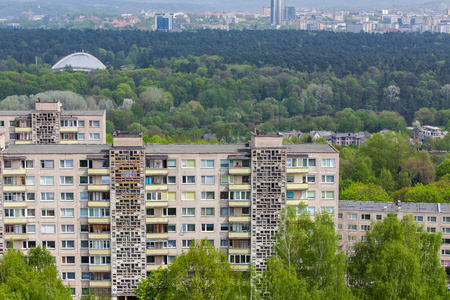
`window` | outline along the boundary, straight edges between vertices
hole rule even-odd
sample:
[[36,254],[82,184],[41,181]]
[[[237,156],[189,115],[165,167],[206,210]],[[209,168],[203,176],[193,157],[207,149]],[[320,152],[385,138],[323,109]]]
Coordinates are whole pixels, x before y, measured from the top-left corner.
[[221,178],[221,184],[233,184],[234,182],[234,176],[228,175],[222,175]]
[[35,177],[33,176],[26,176],[26,185],[30,186],[34,186],[35,184]]
[[4,214],[5,218],[13,218],[30,217],[34,217],[35,215],[35,209],[21,209],[18,208],[14,209],[4,209]]
[[294,181],[294,175],[287,175],[286,178],[286,182],[289,183],[293,183]]
[[227,159],[221,159],[220,162],[220,168],[229,168],[230,165],[230,161]]
[[55,217],[55,210],[53,209],[47,208],[45,209],[41,209],[41,216],[44,217]]
[[155,264],[155,256],[147,256],[147,258],[146,263],[149,264]]
[[52,160],[40,160],[40,167],[43,169],[53,169],[54,167],[54,161]]
[[370,214],[361,214],[361,220],[370,220]]
[[326,199],[324,200],[330,199],[334,199],[334,191],[322,191],[321,194],[321,199]]
[[186,216],[190,217],[195,216],[195,208],[182,208],[182,216]]
[[226,239],[221,239],[220,242],[220,247],[223,248],[227,248],[228,246],[228,240]]
[[424,219],[423,216],[414,216],[414,221],[419,222],[423,222]]
[[195,184],[195,176],[182,176],[182,183],[185,184]]
[[338,230],[342,230],[343,226],[342,224],[338,224]]
[[90,256],[89,259],[89,264],[92,265],[110,265],[111,261],[110,256]]
[[293,199],[294,197],[294,191],[287,191],[286,194],[286,198],[289,199]]
[[89,231],[89,225],[85,224],[81,224],[80,227],[80,233],[88,233]]
[[32,160],[23,160],[21,161],[22,167],[22,168],[29,169],[33,169],[34,167],[34,161]]
[[41,192],[41,201],[54,201],[55,199],[54,193],[52,192]]
[[201,183],[204,184],[214,184],[215,182],[215,176],[201,176]]
[[201,168],[214,168],[214,160],[201,160]]
[[55,241],[42,241],[42,247],[45,247],[47,249],[54,249],[56,248],[56,244]]
[[182,160],[182,168],[195,168],[195,160]]
[[176,176],[168,176],[167,179],[167,183],[170,184],[176,184]]
[[241,215],[244,216],[250,216],[250,207],[242,207],[241,210]]
[[60,168],[68,168],[72,169],[74,167],[73,160],[60,160]]
[[239,255],[235,254],[237,255],[229,255],[229,262],[232,264],[250,264],[250,256],[249,254]]
[[62,256],[61,259],[62,264],[65,265],[71,265],[75,264],[75,257],[73,256]]
[[321,207],[321,210],[323,214],[325,213],[329,214],[333,214],[334,212],[334,207]]
[[343,213],[338,213],[338,219],[343,219]]
[[63,185],[72,185],[74,184],[73,177],[74,176],[60,176],[60,184]]
[[442,228],[442,232],[446,234],[449,234],[450,232],[450,228]]
[[9,121],[9,126],[11,127],[15,127],[15,121]]
[[80,185],[94,184],[93,183],[93,177],[91,176],[80,176]]
[[23,249],[27,249],[36,247],[36,241],[23,241],[22,243],[22,247]]
[[60,193],[60,201],[74,201],[74,193],[72,192],[64,192]]
[[101,176],[101,184],[104,185],[109,185],[110,183],[110,176]]
[[195,224],[182,224],[182,232],[195,232]]
[[305,158],[304,160],[303,158],[302,166],[305,167],[315,167],[316,165],[316,159],[309,159]]
[[54,185],[54,177],[52,176],[41,176],[40,179],[40,185]]
[[158,201],[162,200],[162,192],[148,192],[147,195],[147,201]]
[[195,192],[182,192],[182,200],[195,200]]
[[191,244],[192,240],[182,240],[182,248],[189,248]]
[[355,242],[357,239],[358,238],[354,235],[349,235],[348,238],[349,241]]
[[429,216],[427,218],[427,222],[436,223],[437,221],[437,217]]
[[220,231],[223,232],[228,232],[229,230],[229,224],[227,223],[221,223],[220,226]]
[[450,244],[450,239],[443,239],[443,244],[447,244],[446,245]]
[[146,216],[154,216],[155,214],[155,209],[153,208],[146,208]]
[[167,163],[167,167],[170,168],[175,168],[176,166],[176,160],[168,160]]
[[302,179],[303,183],[314,184],[316,183],[316,179],[315,175],[303,175]]
[[85,140],[85,133],[78,133],[78,140],[83,141]]
[[108,208],[89,208],[88,211],[89,212],[88,215],[90,217],[109,217],[110,215],[110,209]]
[[450,255],[450,249],[442,249],[441,252],[442,255]]
[[361,231],[369,231],[370,229],[370,225],[361,225]]
[[302,199],[313,199],[311,200],[315,199],[315,191],[302,191]]
[[88,192],[80,192],[79,197],[80,197],[80,201],[88,201],[89,197],[89,196]]
[[61,208],[61,217],[70,217],[70,218],[74,217],[74,209],[72,208]]
[[201,200],[214,200],[215,198],[215,192],[211,191],[213,192],[201,192]]
[[176,216],[176,208],[163,208],[162,211],[162,215],[165,216],[170,216],[168,217]]
[[232,215],[230,216],[234,215],[234,208],[232,207],[221,207],[220,210],[220,216],[224,217],[228,216]]
[[77,120],[60,120],[60,126],[63,127],[77,127]]
[[25,201],[25,193],[7,192],[3,194],[5,195],[4,196],[3,200],[7,202],[21,202]]
[[434,227],[427,227],[427,232],[431,233],[435,233],[436,232],[436,228]]
[[376,215],[376,220],[382,220],[382,215]]
[[61,243],[61,249],[74,249],[75,247],[75,241],[73,240],[62,240]]
[[450,223],[450,217],[443,217],[443,222],[446,223]]
[[84,127],[85,125],[85,121],[83,120],[78,120],[78,127]]
[[356,231],[357,229],[357,225],[348,225],[348,230],[351,231]]
[[100,121],[98,120],[90,120],[89,122],[89,126],[92,127],[100,127]]
[[62,280],[75,280],[75,272],[62,272]]
[[335,176],[333,175],[322,175],[322,183],[334,183],[335,181]]
[[335,159],[322,159],[322,167],[333,167],[334,169],[335,165]]
[[0,127],[5,127],[5,121],[0,121]]
[[167,229],[168,227],[168,232],[171,233],[175,233],[176,231],[176,224],[168,224]]
[[351,220],[357,220],[357,214],[348,214],[348,219]]
[[41,225],[41,233],[44,234],[54,234],[55,232],[55,226],[53,223],[52,225],[48,224],[45,224]]
[[27,233],[36,233],[36,225],[27,225]]
[[92,160],[80,160],[79,163],[79,167],[82,168],[93,168],[93,164]]
[[106,249],[111,249],[110,244],[110,240],[90,240],[89,243],[89,249],[97,249],[101,250]]
[[201,231],[204,232],[214,232],[214,224],[201,224]]
[[4,160],[4,169],[11,169],[12,167],[12,161],[10,160]]
[[201,208],[201,215],[204,216],[214,216],[214,208]]

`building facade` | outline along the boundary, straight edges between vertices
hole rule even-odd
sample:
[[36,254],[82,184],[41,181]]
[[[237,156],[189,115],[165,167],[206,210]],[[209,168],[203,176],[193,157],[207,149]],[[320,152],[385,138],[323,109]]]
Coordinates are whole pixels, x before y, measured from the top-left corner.
[[172,14],[155,14],[155,30],[158,30],[169,31],[173,30],[173,19],[174,15]]
[[254,136],[249,144],[197,144],[181,145],[143,144],[142,137],[115,136],[113,145],[11,145],[2,151],[1,156],[0,242],[1,252],[8,247],[24,250],[42,244],[56,257],[57,267],[65,283],[70,284],[77,299],[90,289],[97,293],[108,293],[119,299],[131,296],[139,281],[160,266],[167,266],[179,254],[188,249],[192,239],[207,239],[225,252],[236,270],[246,270],[251,261],[258,269],[265,269],[265,259],[272,254],[272,239],[278,227],[279,213],[286,205],[305,203],[312,216],[318,211],[338,212],[338,194],[339,152],[328,144],[282,144],[282,136]]
[[4,133],[6,145],[15,144],[106,144],[106,110],[63,110],[59,101],[56,102],[35,102],[35,110],[0,110],[0,135]]
[[284,0],[271,0],[271,25],[277,26],[278,25],[282,25],[282,24],[285,19],[284,15],[285,9]]

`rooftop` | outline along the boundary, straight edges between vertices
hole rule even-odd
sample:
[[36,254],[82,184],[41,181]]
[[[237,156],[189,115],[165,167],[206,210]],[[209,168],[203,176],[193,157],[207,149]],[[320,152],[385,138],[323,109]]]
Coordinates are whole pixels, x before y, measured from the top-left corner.
[[[60,112],[62,116],[75,115],[98,116],[102,116],[104,114],[104,110],[64,110]],[[26,116],[30,114],[36,110],[0,110],[0,116]]]
[[339,211],[363,211],[386,212],[395,212],[418,213],[450,213],[450,203],[422,203],[406,202],[402,202],[398,204],[393,202],[385,202],[363,201],[357,201],[339,200]]
[[67,66],[71,66],[74,71],[86,71],[100,69],[106,69],[105,65],[102,62],[92,55],[87,53],[82,52],[78,52],[69,55],[63,58],[55,64],[52,68],[52,70],[63,70]]

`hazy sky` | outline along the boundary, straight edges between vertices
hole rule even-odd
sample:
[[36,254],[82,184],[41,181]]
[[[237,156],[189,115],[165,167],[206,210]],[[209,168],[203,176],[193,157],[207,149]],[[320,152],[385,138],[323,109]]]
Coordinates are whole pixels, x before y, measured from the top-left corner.
[[[262,6],[269,6],[270,0],[164,0],[0,0],[0,16],[10,13],[15,15],[17,13],[29,9],[36,13],[91,12],[121,13],[128,12],[136,13],[142,10],[159,11],[180,11],[193,12],[216,11],[224,11],[255,12],[262,11]],[[330,8],[335,8],[353,10],[363,9],[402,8],[408,8],[416,9],[419,7],[427,7],[436,8],[441,2],[450,4],[450,0],[438,1],[433,2],[424,0],[379,0],[375,1],[371,0],[285,0],[286,5],[294,5],[299,8],[305,7]]]

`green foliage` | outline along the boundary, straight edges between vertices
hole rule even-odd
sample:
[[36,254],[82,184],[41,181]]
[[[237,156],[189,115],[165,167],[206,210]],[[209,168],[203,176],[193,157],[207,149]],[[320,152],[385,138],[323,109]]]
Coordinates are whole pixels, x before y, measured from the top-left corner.
[[355,244],[355,254],[350,257],[349,268],[349,280],[353,293],[360,299],[441,299],[448,298],[446,283],[446,277],[444,269],[440,264],[439,253],[442,242],[442,233],[428,233],[421,227],[414,222],[412,215],[408,215],[399,220],[395,213],[391,213],[381,221],[372,223],[370,231],[366,235],[366,239]]
[[439,165],[436,169],[436,176],[439,178],[441,178],[447,174],[450,174],[450,158],[447,158],[440,164]]
[[71,291],[69,287],[64,286],[58,275],[58,271],[54,265],[54,257],[47,251],[39,247],[29,250],[28,263],[26,259],[19,250],[8,249],[0,260],[0,298],[3,299],[61,299],[72,299],[71,295]]
[[352,184],[343,190],[340,194],[340,200],[345,200],[368,201],[391,201],[391,199],[386,192],[381,186],[376,185],[372,183],[365,184],[360,182],[357,182]]
[[146,279],[142,280],[135,292],[138,299],[239,299],[250,291],[241,284],[241,274],[233,270],[226,255],[219,249],[215,248],[207,239],[202,240],[192,240],[191,245],[188,252],[183,253],[177,257],[175,261],[171,263],[167,269],[160,269],[156,272],[154,272]]

